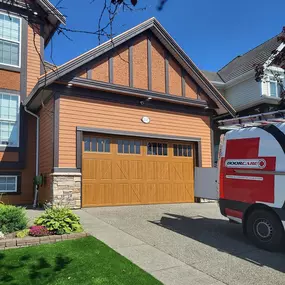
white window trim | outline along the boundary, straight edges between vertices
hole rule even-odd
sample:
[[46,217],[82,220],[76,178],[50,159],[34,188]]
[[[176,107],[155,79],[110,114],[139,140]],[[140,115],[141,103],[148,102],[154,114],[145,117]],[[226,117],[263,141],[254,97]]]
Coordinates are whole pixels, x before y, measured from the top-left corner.
[[6,177],[4,178],[10,177],[15,178],[15,189],[14,191],[8,190],[9,191],[5,190],[7,191],[3,190],[0,190],[0,193],[16,193],[18,190],[18,176],[14,175],[0,175],[0,177]]
[[[1,144],[0,142],[0,147],[6,147],[4,148],[11,147],[15,147],[15,148],[19,147],[20,135],[20,96],[16,94],[13,94],[5,92],[0,92],[2,94],[8,95],[11,96],[17,96],[18,98],[18,110],[17,115],[16,122],[18,122],[18,130],[17,139],[18,137],[17,144],[15,145],[11,145]],[[8,119],[5,121],[10,122],[15,122],[13,121]],[[4,121],[4,120],[0,118],[0,121]]]
[[0,40],[6,41],[14,43],[19,43],[19,65],[15,65],[3,63],[0,63],[1,65],[15,67],[21,68],[21,58],[22,42],[22,18],[14,15],[1,12],[0,13],[0,14],[15,18],[18,18],[20,21],[20,27],[19,36],[20,40],[19,41],[11,40],[0,37]]
[[[280,96],[279,92],[278,91],[278,84],[277,80],[273,79],[275,78],[271,79],[272,77],[273,76],[269,76],[267,83],[268,87],[268,96],[269,96],[273,98],[279,98]],[[271,95],[271,83],[274,83],[275,85],[276,96]]]

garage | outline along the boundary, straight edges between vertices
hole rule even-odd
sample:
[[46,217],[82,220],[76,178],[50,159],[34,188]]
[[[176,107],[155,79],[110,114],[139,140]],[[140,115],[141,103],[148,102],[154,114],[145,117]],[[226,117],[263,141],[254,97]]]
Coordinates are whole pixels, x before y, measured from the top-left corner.
[[154,204],[165,203],[194,202],[194,143],[159,139],[152,139],[134,137],[118,136],[85,133],[83,137],[82,148],[82,207],[122,205]]

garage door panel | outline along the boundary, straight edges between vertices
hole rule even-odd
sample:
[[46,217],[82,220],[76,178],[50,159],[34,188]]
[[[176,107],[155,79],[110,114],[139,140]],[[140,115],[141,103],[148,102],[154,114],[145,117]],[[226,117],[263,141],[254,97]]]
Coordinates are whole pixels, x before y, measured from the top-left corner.
[[89,148],[85,153],[83,150],[83,167],[82,171],[83,179],[82,202],[83,206],[134,205],[141,204],[164,203],[187,202],[193,202],[194,198],[193,191],[193,159],[192,154],[188,157],[180,157],[176,155],[191,154],[185,150],[180,151],[180,144],[176,146],[177,151],[174,157],[173,142],[164,142],[152,140],[151,145],[148,140],[124,139],[114,137],[109,137],[104,141],[111,145],[103,148],[107,152],[92,152],[93,146],[91,141],[100,141],[96,138],[92,140],[92,135],[88,135],[91,145],[87,144]]

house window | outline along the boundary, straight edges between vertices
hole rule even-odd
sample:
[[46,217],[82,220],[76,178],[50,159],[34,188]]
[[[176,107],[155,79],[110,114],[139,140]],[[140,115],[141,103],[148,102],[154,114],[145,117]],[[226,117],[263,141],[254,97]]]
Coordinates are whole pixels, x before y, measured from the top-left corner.
[[268,91],[269,89],[269,96],[276,97],[280,97],[280,94],[281,90],[280,86],[276,80],[275,81],[274,77],[269,77],[269,83],[268,81],[269,86]]
[[174,156],[185,157],[192,157],[192,146],[190,145],[184,145],[178,144],[174,144],[173,147],[173,152]]
[[12,176],[8,175],[6,176],[0,175],[0,193],[15,192],[17,192],[17,176]]
[[167,156],[168,152],[167,144],[163,143],[148,143],[147,146],[147,153],[148,155],[152,155]]
[[17,17],[10,15],[0,13],[0,63],[3,64],[13,66],[20,67],[20,49],[21,39],[20,41],[21,35],[21,19]]
[[140,154],[140,151],[141,145],[140,141],[128,140],[118,140],[118,153],[122,154]]
[[3,146],[18,147],[19,145],[19,95],[13,95],[2,93],[0,93],[0,145]]
[[87,152],[102,152],[109,153],[110,151],[110,139],[101,138],[93,137],[85,137],[84,140],[84,151]]

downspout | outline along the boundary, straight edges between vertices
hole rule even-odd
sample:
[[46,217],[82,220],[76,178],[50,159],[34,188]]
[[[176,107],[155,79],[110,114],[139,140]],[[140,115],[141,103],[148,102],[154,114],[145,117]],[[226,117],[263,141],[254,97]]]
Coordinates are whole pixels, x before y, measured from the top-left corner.
[[[36,176],[40,175],[39,174],[39,123],[40,117],[28,110],[26,106],[24,106],[24,111],[36,118],[37,121],[36,126]],[[38,185],[35,184],[35,192],[34,197],[33,208],[36,208],[37,204],[38,196]]]

